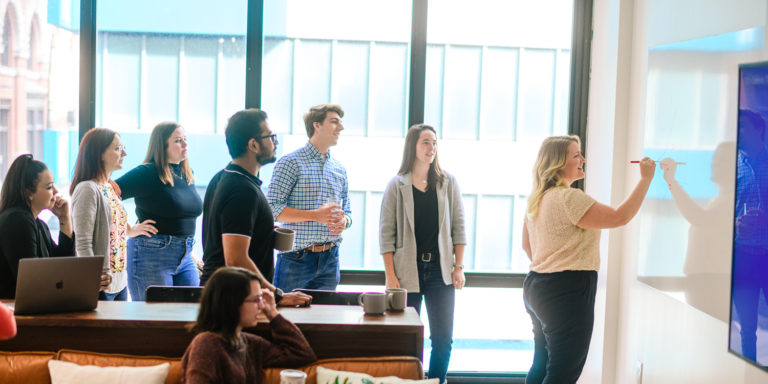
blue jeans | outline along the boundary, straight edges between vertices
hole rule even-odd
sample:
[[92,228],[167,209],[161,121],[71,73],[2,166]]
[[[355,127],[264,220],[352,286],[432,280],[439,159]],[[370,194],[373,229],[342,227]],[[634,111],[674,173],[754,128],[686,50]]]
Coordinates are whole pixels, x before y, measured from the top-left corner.
[[280,253],[278,257],[278,262],[275,270],[274,285],[288,293],[297,288],[329,290],[335,290],[340,280],[340,276],[338,256],[338,246],[334,246],[326,251],[320,252],[315,252],[304,250]]
[[105,301],[127,301],[127,295],[128,291],[127,287],[116,293],[108,293],[104,291],[99,291],[99,296],[98,300]]
[[142,236],[127,239],[127,263],[128,287],[133,301],[145,301],[145,292],[147,287],[151,285],[174,286],[199,286],[199,273],[191,254],[195,238],[158,234],[151,237]]
[[439,261],[428,263],[418,262],[420,292],[408,293],[408,306],[415,307],[419,314],[423,297],[427,310],[431,344],[432,346],[428,371],[428,378],[438,378],[442,384],[445,380],[451,355],[455,300],[455,289],[452,284],[446,285],[443,280]]

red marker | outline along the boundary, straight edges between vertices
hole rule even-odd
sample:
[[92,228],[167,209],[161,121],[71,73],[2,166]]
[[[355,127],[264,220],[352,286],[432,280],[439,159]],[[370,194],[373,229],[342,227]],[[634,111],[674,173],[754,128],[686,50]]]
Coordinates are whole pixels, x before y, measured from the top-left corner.
[[[641,162],[638,160],[632,160],[634,161],[630,161],[630,163],[635,164],[637,164]],[[687,163],[683,162],[675,162],[675,164],[680,165],[684,165]],[[661,163],[661,161],[653,161],[656,163]]]

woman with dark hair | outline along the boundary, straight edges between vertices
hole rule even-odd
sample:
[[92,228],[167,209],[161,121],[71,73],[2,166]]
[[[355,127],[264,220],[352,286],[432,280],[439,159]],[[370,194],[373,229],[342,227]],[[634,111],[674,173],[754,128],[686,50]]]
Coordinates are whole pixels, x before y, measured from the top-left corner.
[[[63,256],[73,256],[75,252],[72,225],[70,218],[69,203],[58,194],[52,173],[43,162],[33,159],[32,155],[21,155],[11,165],[2,186],[0,193],[0,299],[14,299],[15,295],[19,260],[25,258],[41,258]],[[36,217],[45,209],[51,210],[60,222],[58,246],[52,239],[47,224]]]
[[569,186],[574,182],[585,177],[583,167],[586,161],[581,152],[581,143],[578,136],[552,136],[543,141],[533,168],[533,188],[528,198],[527,214],[524,220],[522,240],[523,248],[531,261],[530,270],[524,281],[523,296],[525,307],[532,320],[534,337],[534,351],[533,362],[526,378],[526,383],[576,383],[586,360],[593,328],[595,295],[597,284],[597,271],[600,265],[599,250],[600,229],[622,226],[629,222],[639,210],[655,173],[655,162],[646,157],[639,162],[641,177],[631,195],[616,209],[598,202],[581,190]]
[[[273,294],[267,290],[262,291],[259,277],[251,271],[237,267],[222,267],[213,273],[203,289],[197,321],[192,328],[197,334],[187,349],[182,360],[183,382],[187,384],[220,383],[261,383],[263,368],[271,366],[297,367],[316,361],[316,356],[299,329],[279,314],[276,308]],[[270,340],[242,331],[245,328],[255,327],[262,312],[270,322],[271,336]]]
[[390,181],[385,190],[382,202],[380,221],[380,251],[383,255],[387,288],[405,288],[408,292],[408,304],[420,312],[422,298],[427,308],[432,346],[428,376],[445,382],[451,354],[455,296],[455,290],[463,288],[465,282],[463,259],[465,243],[464,213],[460,190],[455,178],[441,169],[438,161],[436,131],[432,126],[420,124],[411,127],[406,137],[402,163],[397,175]]
[[72,212],[76,242],[77,256],[105,256],[105,272],[109,277],[109,285],[99,293],[99,300],[127,300],[125,261],[126,257],[126,238],[141,235],[148,235],[156,233],[156,229],[151,225],[151,220],[143,222],[132,227],[127,222],[127,214],[122,204],[119,187],[109,178],[112,172],[122,168],[122,161],[126,153],[120,137],[116,132],[103,128],[93,128],[84,135],[80,144],[73,180],[70,189],[72,196]]
[[198,286],[200,282],[198,270],[191,253],[194,244],[195,226],[196,219],[202,212],[202,201],[193,184],[193,173],[189,165],[186,134],[184,130],[178,123],[164,122],[155,126],[152,132],[144,164],[138,166],[116,180],[122,192],[122,199],[135,198],[137,216],[140,222],[151,220],[157,229],[157,234],[127,239],[127,263],[128,287],[133,301],[145,301],[145,289],[151,285],[178,286]]

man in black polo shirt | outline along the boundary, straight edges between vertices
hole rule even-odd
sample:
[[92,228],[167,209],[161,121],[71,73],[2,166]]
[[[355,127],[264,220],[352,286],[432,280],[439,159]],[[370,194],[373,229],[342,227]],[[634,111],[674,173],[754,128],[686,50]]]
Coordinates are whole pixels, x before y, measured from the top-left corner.
[[236,113],[230,118],[224,136],[233,161],[211,179],[206,191],[203,207],[203,230],[204,264],[201,286],[205,283],[215,270],[224,266],[235,266],[245,268],[261,276],[261,286],[275,291],[276,298],[281,305],[308,305],[312,297],[302,293],[282,293],[271,284],[274,272],[273,244],[274,240],[274,220],[268,203],[260,187],[262,182],[257,176],[261,166],[275,161],[276,137],[268,126],[266,113],[258,109],[251,108]]

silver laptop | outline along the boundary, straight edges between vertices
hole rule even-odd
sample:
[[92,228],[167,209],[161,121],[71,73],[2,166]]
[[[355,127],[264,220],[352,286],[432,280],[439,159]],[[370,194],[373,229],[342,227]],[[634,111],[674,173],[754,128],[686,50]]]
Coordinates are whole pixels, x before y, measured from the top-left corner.
[[97,307],[104,256],[93,256],[91,257],[69,257],[35,258],[21,259],[19,263],[14,310],[17,315],[63,312],[90,311]]

